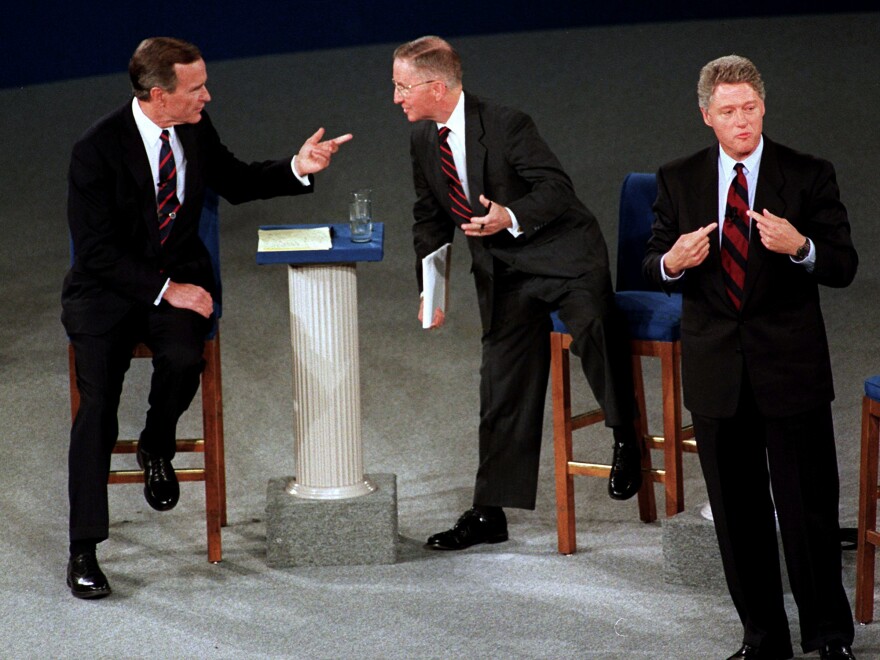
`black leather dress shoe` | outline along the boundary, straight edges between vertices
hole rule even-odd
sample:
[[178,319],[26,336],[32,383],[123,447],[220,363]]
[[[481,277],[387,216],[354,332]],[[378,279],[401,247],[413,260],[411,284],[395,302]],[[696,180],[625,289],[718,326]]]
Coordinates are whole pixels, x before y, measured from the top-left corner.
[[630,498],[638,492],[642,484],[641,463],[641,456],[638,442],[631,441],[627,442],[614,441],[613,455],[608,485],[609,496],[614,500],[625,500]]
[[727,659],[730,660],[787,660],[793,657],[793,653],[789,651],[779,653],[773,652],[748,644],[743,644],[743,646],[734,654]]
[[70,588],[73,596],[83,599],[92,599],[101,598],[110,594],[111,589],[106,577],[100,568],[94,552],[75,555],[70,558],[67,569],[67,584]]
[[437,550],[461,550],[480,543],[497,543],[507,541],[508,537],[506,517],[502,509],[490,515],[473,508],[463,514],[452,529],[435,534],[428,538],[424,547]]
[[152,456],[138,447],[137,452],[137,463],[144,471],[144,497],[151,507],[159,511],[171,510],[177,503],[179,499],[179,484],[170,460],[156,456]]
[[832,641],[824,645],[820,652],[820,658],[823,660],[855,660],[855,656],[852,651],[850,646],[840,641]]

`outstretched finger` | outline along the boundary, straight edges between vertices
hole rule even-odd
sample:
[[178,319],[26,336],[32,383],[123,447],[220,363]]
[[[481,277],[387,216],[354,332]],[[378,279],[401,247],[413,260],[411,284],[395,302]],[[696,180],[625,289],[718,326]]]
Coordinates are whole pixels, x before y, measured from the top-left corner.
[[308,143],[313,144],[318,144],[323,136],[325,131],[324,127],[321,127],[309,138],[305,141]]
[[338,145],[340,145],[353,139],[353,135],[350,133],[348,133],[335,138],[328,141]]

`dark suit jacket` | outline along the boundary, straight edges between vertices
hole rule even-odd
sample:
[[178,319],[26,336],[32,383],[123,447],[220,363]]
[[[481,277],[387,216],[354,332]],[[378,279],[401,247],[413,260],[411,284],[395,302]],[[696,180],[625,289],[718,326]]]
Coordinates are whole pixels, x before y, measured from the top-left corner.
[[185,199],[166,244],[160,248],[155,191],[148,159],[129,102],[91,127],[74,147],[69,172],[68,219],[76,259],[65,279],[62,294],[62,320],[68,333],[101,334],[113,326],[134,304],[151,305],[167,279],[200,285],[213,293],[214,283],[208,254],[198,235],[198,225],[206,188],[210,188],[234,204],[254,199],[311,192],[311,187],[303,186],[292,173],[289,160],[246,164],[236,159],[223,145],[206,112],[199,123],[179,125],[175,129],[187,159]]
[[[813,241],[816,251],[815,268],[811,274],[787,256],[770,252],[761,243],[758,231],[752,226],[742,308],[738,313],[725,293],[717,234],[712,236],[709,257],[700,265],[687,271],[678,284],[683,295],[682,331],[682,367],[685,404],[692,412],[706,417],[721,418],[733,416],[739,396],[743,366],[748,374],[762,415],[789,416],[831,401],[834,396],[830,360],[818,286],[845,287],[854,279],[858,261],[851,239],[847,213],[840,199],[833,166],[828,162],[776,144],[765,136],[754,207],[759,213],[765,209],[790,221],[799,232]],[[661,167],[658,174],[658,196],[654,206],[655,221],[644,264],[645,275],[661,284],[660,259],[680,236],[718,220],[718,144],[712,147]]]
[[[506,231],[484,238],[468,238],[484,331],[491,327],[493,262],[494,257],[522,272],[555,277],[576,277],[591,271],[608,272],[607,249],[597,220],[576,197],[571,182],[557,159],[540,136],[531,118],[520,111],[486,102],[465,91],[465,135],[470,204],[476,216],[486,213],[478,199],[482,195],[513,210],[525,234],[515,239]],[[454,238],[456,227],[464,222],[450,211],[447,184],[440,170],[438,136],[435,121],[424,121],[416,124],[411,135],[411,151],[417,200],[414,206],[414,242],[417,259],[416,268],[421,288],[421,259]]]

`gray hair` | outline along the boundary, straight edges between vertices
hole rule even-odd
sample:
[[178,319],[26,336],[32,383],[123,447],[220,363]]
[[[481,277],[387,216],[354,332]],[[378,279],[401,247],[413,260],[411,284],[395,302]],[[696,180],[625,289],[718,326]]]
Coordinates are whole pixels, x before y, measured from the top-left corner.
[[462,69],[460,56],[450,44],[438,36],[424,36],[401,45],[394,51],[393,59],[407,61],[415,68],[424,71],[442,81],[449,87],[457,87],[461,85],[462,77]]
[[756,66],[747,58],[733,54],[718,58],[706,64],[701,70],[697,89],[699,108],[708,109],[709,103],[717,85],[745,83],[749,84],[763,101],[765,97],[764,83]]

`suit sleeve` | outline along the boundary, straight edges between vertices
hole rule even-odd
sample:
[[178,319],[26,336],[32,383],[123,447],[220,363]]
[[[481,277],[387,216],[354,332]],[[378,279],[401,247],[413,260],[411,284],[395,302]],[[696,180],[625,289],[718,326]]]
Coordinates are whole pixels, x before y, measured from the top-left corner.
[[820,284],[832,287],[844,287],[849,285],[855,277],[858,264],[858,256],[851,239],[850,227],[845,206],[840,202],[839,190],[833,165],[829,161],[819,160],[820,167],[808,190],[803,221],[797,223],[798,230],[813,241],[816,249],[816,263],[812,274]]
[[207,185],[233,205],[258,199],[267,199],[279,196],[312,193],[314,186],[314,179],[309,175],[310,186],[304,186],[292,172],[290,159],[272,160],[246,163],[236,158],[222,142],[208,115],[204,112],[202,120],[197,126],[199,134],[199,158],[203,162],[207,175]]
[[419,154],[424,153],[425,146],[414,131],[411,138],[411,156],[416,199],[413,209],[414,220],[413,229],[413,238],[416,257],[416,273],[419,291],[423,289],[421,262],[423,258],[445,244],[453,241],[456,225],[448,215],[437,199],[425,176],[422,163]]
[[676,288],[676,283],[663,280],[661,269],[661,260],[664,254],[670,250],[679,237],[681,232],[678,221],[678,214],[675,209],[666,174],[662,168],[657,174],[658,190],[658,195],[654,203],[653,208],[655,218],[652,227],[652,233],[647,246],[646,254],[642,266],[645,279],[657,283],[663,290],[668,292]]
[[[571,181],[558,160],[540,135],[532,119],[523,113],[510,110],[503,122],[504,147],[503,152],[506,166],[512,168],[525,185],[521,190],[504,190],[499,201],[513,211],[524,233],[530,237],[547,224],[563,215],[571,206],[578,204]],[[495,162],[488,166],[492,177]],[[511,199],[503,199],[504,194],[510,195]],[[492,147],[489,151],[492,158]]]

